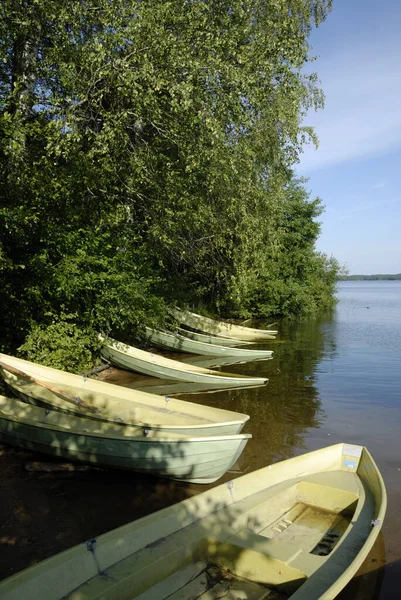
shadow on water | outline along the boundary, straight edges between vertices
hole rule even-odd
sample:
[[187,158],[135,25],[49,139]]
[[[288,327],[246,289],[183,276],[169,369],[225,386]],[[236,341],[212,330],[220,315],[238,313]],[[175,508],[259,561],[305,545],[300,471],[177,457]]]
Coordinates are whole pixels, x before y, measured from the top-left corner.
[[[190,494],[188,484],[156,478],[146,474],[115,470],[89,468],[85,471],[52,471],[52,466],[60,462],[48,456],[5,446],[0,447],[0,477],[2,492],[0,499],[1,518],[0,523],[0,575],[1,579],[83,541],[184,499]],[[26,467],[33,461],[45,461],[49,468],[49,472],[27,471]]]

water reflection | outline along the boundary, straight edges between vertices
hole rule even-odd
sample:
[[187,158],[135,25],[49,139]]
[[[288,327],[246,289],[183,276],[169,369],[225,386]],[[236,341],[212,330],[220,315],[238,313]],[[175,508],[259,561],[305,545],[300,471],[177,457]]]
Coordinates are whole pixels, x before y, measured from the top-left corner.
[[[244,452],[238,473],[259,468],[276,461],[286,459],[306,448],[304,437],[309,429],[319,427],[325,418],[321,405],[316,379],[317,368],[323,357],[335,351],[335,340],[329,334],[331,330],[325,326],[330,316],[325,316],[319,321],[305,321],[301,323],[283,323],[280,329],[280,340],[257,346],[274,350],[274,359],[265,361],[254,361],[232,364],[225,370],[243,375],[269,378],[268,386],[246,389],[217,390],[212,393],[179,392],[180,398],[191,402],[234,410],[248,414],[251,418],[246,427],[246,431],[254,435]],[[143,386],[143,380],[132,374],[122,371],[111,370],[108,375],[108,380],[132,387]],[[166,393],[167,388],[159,387],[160,393]]]

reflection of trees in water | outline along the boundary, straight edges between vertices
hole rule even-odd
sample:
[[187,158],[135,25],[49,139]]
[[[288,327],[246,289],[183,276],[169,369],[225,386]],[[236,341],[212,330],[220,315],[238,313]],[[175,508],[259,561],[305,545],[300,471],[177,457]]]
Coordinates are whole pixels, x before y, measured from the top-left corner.
[[246,431],[253,434],[253,438],[248,444],[241,462],[244,468],[252,470],[292,456],[295,448],[305,449],[303,439],[307,429],[319,427],[324,418],[316,382],[316,370],[322,358],[335,351],[335,342],[331,325],[332,317],[330,315],[295,323],[281,323],[280,328],[280,338],[276,341],[258,346],[274,350],[273,360],[265,361],[256,361],[225,367],[224,370],[247,375],[269,377],[267,386],[248,389],[232,390],[205,395],[182,395],[183,399],[246,413],[250,415],[250,420],[246,426]]

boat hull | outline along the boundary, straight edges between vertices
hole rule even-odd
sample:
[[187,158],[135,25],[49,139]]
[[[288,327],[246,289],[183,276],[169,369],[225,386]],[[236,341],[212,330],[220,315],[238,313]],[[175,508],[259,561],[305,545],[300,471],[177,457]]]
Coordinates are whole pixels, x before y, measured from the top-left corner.
[[237,460],[251,435],[247,434],[194,438],[190,436],[144,435],[142,429],[104,423],[94,423],[82,417],[75,417],[49,412],[42,408],[33,407],[19,401],[0,396],[0,441],[15,446],[71,460],[145,473],[162,477],[195,483],[211,483],[223,475]]

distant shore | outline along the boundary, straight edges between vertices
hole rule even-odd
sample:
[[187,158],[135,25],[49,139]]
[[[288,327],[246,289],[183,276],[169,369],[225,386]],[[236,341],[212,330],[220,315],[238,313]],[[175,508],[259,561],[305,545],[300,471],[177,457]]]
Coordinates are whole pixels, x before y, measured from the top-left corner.
[[397,274],[383,274],[361,275],[345,275],[338,278],[339,281],[354,280],[401,280],[401,273]]

